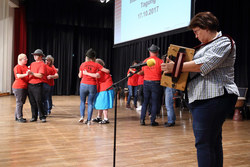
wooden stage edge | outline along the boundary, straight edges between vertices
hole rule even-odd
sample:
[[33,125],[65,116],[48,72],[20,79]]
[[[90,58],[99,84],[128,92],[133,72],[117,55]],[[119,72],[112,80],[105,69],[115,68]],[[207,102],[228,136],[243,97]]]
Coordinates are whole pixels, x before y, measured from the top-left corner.
[[0,91],[0,97],[3,96],[7,96],[11,94],[9,92],[5,93],[1,93]]
[[[110,124],[102,125],[93,122],[90,126],[78,122],[80,115],[79,110],[80,100],[80,96],[53,96],[53,101],[54,107],[51,115],[47,118],[47,122],[43,123],[39,120],[35,122],[19,123],[14,120],[14,114],[16,102],[14,95],[0,96],[0,111],[1,115],[0,124],[0,166],[7,167],[11,166],[16,167],[69,167],[73,166],[86,167],[109,167],[113,166],[113,159],[114,109],[109,109],[109,114]],[[163,126],[167,119],[165,107],[156,121],[161,125],[156,127],[149,126],[150,119],[147,115],[146,126],[140,126],[140,112],[133,110],[129,110],[125,109],[125,103],[123,99],[118,101],[117,125],[116,162],[116,167],[193,167],[197,166],[196,150],[194,144],[194,137],[192,127],[192,117],[188,110],[180,111],[177,107],[175,111],[177,119],[176,126],[167,128]],[[227,119],[223,127],[224,167],[250,167],[250,121],[246,120],[239,122]],[[31,112],[28,98],[23,110],[23,115],[28,121],[31,117]],[[96,117],[98,111],[94,110],[92,118]],[[84,116],[87,117],[87,109]]]

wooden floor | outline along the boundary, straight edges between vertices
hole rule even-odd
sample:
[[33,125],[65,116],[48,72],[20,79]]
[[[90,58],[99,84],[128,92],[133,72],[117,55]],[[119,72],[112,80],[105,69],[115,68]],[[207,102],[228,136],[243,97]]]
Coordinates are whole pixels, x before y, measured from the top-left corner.
[[[19,123],[14,121],[15,97],[11,95],[0,97],[0,112],[1,116],[0,123],[0,167],[27,167],[31,166],[48,167],[66,167],[70,166],[93,167],[109,167],[113,166],[113,149],[114,109],[109,111],[109,115],[111,123],[107,125],[92,124],[88,126],[84,124],[79,124],[79,108],[80,100],[79,96],[53,96],[54,107],[52,113],[47,119],[47,123],[35,122]],[[163,125],[167,118],[165,110],[161,118],[156,119],[161,125],[157,127],[149,127],[149,117],[146,121],[147,126],[139,126],[139,114],[134,110],[126,110],[124,101],[119,99],[118,104],[116,161],[117,167],[179,167],[192,167],[197,166],[196,154],[196,150],[194,146],[194,138],[192,128],[192,121],[191,114],[187,111],[180,112],[176,110],[177,119],[175,127],[166,128]],[[223,126],[224,166],[243,167],[250,167],[250,121],[246,120],[241,122],[236,122],[228,119]],[[24,116],[29,120],[31,116],[29,101],[27,100],[24,109]],[[92,117],[95,117],[97,112],[95,110]]]

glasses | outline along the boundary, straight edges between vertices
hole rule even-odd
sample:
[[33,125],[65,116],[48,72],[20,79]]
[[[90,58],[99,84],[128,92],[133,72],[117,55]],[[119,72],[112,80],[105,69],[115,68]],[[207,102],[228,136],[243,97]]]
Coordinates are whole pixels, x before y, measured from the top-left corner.
[[194,28],[193,31],[195,35],[199,34],[199,33],[201,29],[199,28]]
[[27,58],[23,58],[23,60],[29,60]]

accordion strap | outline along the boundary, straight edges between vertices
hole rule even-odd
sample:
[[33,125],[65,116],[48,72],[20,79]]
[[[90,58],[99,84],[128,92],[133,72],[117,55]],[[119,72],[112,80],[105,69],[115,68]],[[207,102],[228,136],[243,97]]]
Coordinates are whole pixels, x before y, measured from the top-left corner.
[[211,43],[218,39],[222,37],[228,37],[231,43],[231,49],[230,53],[231,53],[234,47],[234,43],[232,37],[226,34],[223,35],[214,39],[213,40],[206,43],[204,43],[194,47],[194,48],[196,51],[201,47]]
[[[201,47],[211,43],[216,40],[222,37],[228,37],[230,39],[231,45],[231,49],[229,55],[231,53],[234,47],[234,43],[232,37],[226,34],[221,36],[217,38],[216,38],[213,40],[206,43],[202,44],[199,45],[194,47],[194,48],[196,51]],[[200,73],[195,74],[191,79],[189,74],[189,78],[187,84],[192,80],[200,76]]]

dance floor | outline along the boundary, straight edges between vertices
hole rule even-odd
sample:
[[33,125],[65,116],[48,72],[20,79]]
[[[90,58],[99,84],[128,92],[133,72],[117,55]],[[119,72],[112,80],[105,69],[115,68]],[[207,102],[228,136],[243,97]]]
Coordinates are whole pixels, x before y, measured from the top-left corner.
[[[53,96],[54,107],[51,115],[47,118],[47,122],[43,123],[39,121],[33,122],[21,123],[14,121],[15,99],[13,95],[0,97],[0,112],[1,116],[0,123],[0,167],[31,167],[35,166],[44,167],[69,167],[73,166],[90,167],[109,167],[113,166],[114,127],[114,108],[109,111],[110,124],[101,125],[97,123],[93,123],[89,125],[77,123],[80,117],[79,108],[80,100],[79,96]],[[166,109],[157,120],[161,126],[154,127],[150,126],[149,116],[146,120],[146,126],[140,126],[139,119],[141,114],[135,110],[131,110],[125,109],[125,104],[124,100],[118,100],[117,117],[116,159],[116,167],[192,167],[197,166],[196,150],[194,144],[194,138],[192,128],[192,117],[188,110],[181,111],[175,110],[177,118],[176,126],[167,128],[163,126],[167,119]],[[246,120],[238,122],[227,119],[223,127],[224,166],[227,167],[250,167],[250,120]],[[30,120],[31,114],[29,102],[27,98],[24,108],[24,117]],[[98,111],[94,110],[92,118],[96,117]]]

